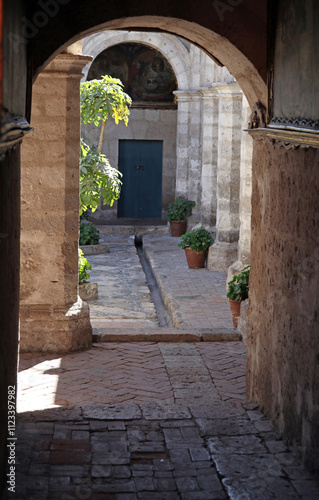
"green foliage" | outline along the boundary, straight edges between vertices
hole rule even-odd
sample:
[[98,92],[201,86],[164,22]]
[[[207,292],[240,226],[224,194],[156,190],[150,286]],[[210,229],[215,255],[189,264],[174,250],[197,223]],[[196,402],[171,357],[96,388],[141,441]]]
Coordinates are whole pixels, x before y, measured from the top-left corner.
[[192,209],[195,205],[195,201],[187,200],[189,199],[179,196],[170,204],[168,208],[167,219],[169,221],[178,221],[185,220],[188,216],[192,215]]
[[122,175],[119,171],[112,167],[104,154],[99,154],[81,140],[80,176],[80,215],[89,208],[94,212],[97,208],[102,196],[103,203],[112,206],[115,200],[119,198],[122,183],[120,179]]
[[214,241],[213,234],[215,233],[210,232],[204,228],[204,226],[200,227],[187,232],[181,236],[178,246],[184,249],[189,246],[191,249],[196,251],[207,250],[211,245]]
[[228,283],[227,297],[232,300],[242,301],[248,298],[249,286],[249,280],[250,266],[246,266],[238,276],[237,275],[230,281]]
[[90,276],[90,274],[86,271],[91,270],[91,265],[88,260],[84,257],[83,251],[79,248],[78,251],[78,258],[79,278],[79,284],[81,284],[86,283]]
[[89,208],[94,212],[98,208],[101,196],[103,204],[108,204],[112,206],[115,200],[119,198],[121,189],[120,172],[112,167],[106,157],[101,152],[106,120],[111,115],[114,119],[117,125],[121,120],[127,125],[130,112],[128,107],[131,103],[131,99],[123,90],[123,85],[120,80],[107,76],[102,76],[100,80],[93,80],[85,82],[81,84],[81,122],[85,124],[94,123],[96,127],[102,122],[99,145],[97,152],[82,141],[81,146],[80,173],[80,215]]
[[80,246],[85,245],[94,245],[99,243],[100,235],[100,234],[98,230],[92,222],[87,222],[89,223],[81,223],[80,226],[80,231],[79,244]]
[[128,107],[131,103],[131,98],[123,90],[123,84],[120,80],[106,75],[101,77],[101,79],[88,81],[81,84],[81,120],[83,124],[93,123],[98,127],[101,120],[105,122],[110,114],[114,119],[117,125],[122,119],[127,126],[128,118],[130,113]]

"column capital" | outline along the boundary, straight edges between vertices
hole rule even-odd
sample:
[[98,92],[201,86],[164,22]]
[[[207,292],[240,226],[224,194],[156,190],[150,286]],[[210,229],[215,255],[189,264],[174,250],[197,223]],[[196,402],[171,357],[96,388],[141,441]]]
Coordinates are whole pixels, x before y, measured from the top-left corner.
[[220,97],[231,98],[242,98],[243,94],[243,92],[241,88],[237,82],[218,82],[212,84],[211,89],[212,90],[216,92],[216,96]]
[[201,95],[199,90],[179,90],[173,92],[179,102],[188,102],[201,99]]
[[79,78],[82,78],[82,71],[85,66],[93,60],[92,56],[88,56],[80,54],[65,53],[61,53],[52,60],[44,70],[39,74],[38,78],[45,77],[51,75],[55,77],[64,76]]

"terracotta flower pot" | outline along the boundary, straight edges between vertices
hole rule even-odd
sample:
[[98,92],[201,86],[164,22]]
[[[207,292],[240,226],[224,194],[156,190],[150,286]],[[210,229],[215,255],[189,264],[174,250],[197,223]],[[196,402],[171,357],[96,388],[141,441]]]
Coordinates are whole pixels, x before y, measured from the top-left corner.
[[170,226],[171,236],[174,237],[179,237],[183,235],[186,231],[187,221],[185,220],[181,221],[170,221]]
[[198,251],[193,250],[189,247],[184,248],[188,266],[191,269],[196,269],[203,268],[205,267],[205,263],[207,252],[206,250]]
[[237,328],[238,324],[238,319],[240,315],[240,308],[241,302],[236,300],[228,299],[230,304],[230,307],[234,328]]

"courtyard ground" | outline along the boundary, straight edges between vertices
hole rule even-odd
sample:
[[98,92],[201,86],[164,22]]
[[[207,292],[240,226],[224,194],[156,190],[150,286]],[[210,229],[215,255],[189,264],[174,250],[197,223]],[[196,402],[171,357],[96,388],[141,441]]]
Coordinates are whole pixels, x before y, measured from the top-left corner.
[[256,405],[245,400],[245,346],[232,326],[225,290],[226,274],[200,270],[188,270],[183,250],[177,248],[177,240],[166,235],[150,235],[143,238],[145,255],[153,269],[171,320],[167,327],[160,326],[134,245],[134,240],[131,236],[105,237],[110,243],[110,253],[88,258],[93,265],[92,280],[99,282],[100,297],[90,305],[95,341],[92,348],[85,352],[62,355],[24,354],[20,356],[18,387],[17,469],[17,486],[15,494],[8,493],[6,498],[41,500],[47,499],[164,500],[218,500],[319,499],[318,481],[304,470],[297,455],[288,449],[272,425]]

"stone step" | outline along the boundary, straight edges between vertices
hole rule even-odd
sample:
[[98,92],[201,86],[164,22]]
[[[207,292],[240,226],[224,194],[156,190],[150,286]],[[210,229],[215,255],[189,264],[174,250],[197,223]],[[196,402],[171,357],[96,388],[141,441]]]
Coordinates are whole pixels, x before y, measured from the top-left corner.
[[203,342],[218,342],[241,341],[241,334],[237,329],[219,328],[206,329],[176,328],[158,328],[93,328],[93,343],[104,342]]
[[99,232],[104,235],[135,235],[158,234],[169,234],[169,229],[168,225],[153,226],[153,225],[146,226],[140,225],[97,225]]
[[89,245],[81,245],[80,248],[85,256],[90,255],[95,255],[99,254],[108,253],[110,252],[110,249],[108,244],[102,243],[103,244]]

